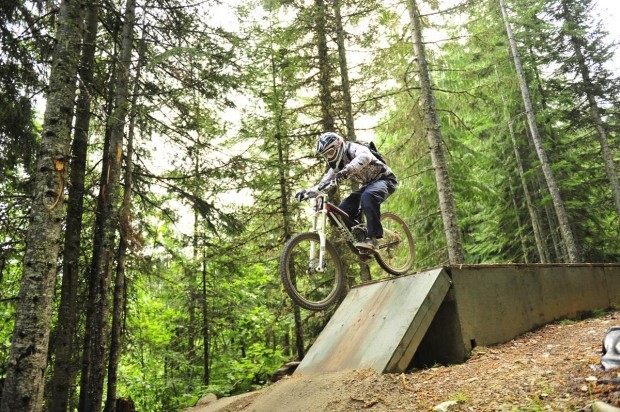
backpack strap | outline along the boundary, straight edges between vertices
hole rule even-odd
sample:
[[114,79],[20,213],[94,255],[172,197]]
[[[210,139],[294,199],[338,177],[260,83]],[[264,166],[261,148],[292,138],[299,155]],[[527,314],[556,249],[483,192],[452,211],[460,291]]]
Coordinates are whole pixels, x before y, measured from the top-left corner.
[[349,141],[347,143],[346,150],[345,154],[347,158],[349,161],[353,159],[353,157],[350,152],[352,147],[352,144],[357,142],[353,142]]
[[373,142],[350,142],[367,148],[378,162],[386,167],[387,165],[381,154],[380,154],[376,148],[376,147]]

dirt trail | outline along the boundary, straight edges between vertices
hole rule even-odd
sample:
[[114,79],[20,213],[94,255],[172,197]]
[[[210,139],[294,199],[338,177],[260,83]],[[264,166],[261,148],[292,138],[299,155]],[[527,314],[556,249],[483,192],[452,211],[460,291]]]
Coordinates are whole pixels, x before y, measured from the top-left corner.
[[620,407],[620,370],[602,371],[600,367],[602,341],[608,327],[620,325],[620,312],[614,312],[602,317],[575,322],[564,322],[551,324],[503,344],[485,348],[477,348],[467,362],[457,365],[412,371],[406,374],[380,374],[372,370],[356,370],[317,376],[295,376],[286,378],[263,390],[236,398],[224,398],[211,405],[194,408],[190,412],[269,412],[428,411],[445,402],[451,402],[450,411],[590,411],[592,403],[597,399]]

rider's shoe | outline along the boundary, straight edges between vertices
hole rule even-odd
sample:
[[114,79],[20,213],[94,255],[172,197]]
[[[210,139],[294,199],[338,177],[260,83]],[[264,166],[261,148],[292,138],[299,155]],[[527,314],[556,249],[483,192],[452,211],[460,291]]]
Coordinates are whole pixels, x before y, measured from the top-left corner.
[[362,251],[371,252],[377,252],[378,239],[374,238],[366,238],[364,239],[366,240],[355,243],[354,246]]

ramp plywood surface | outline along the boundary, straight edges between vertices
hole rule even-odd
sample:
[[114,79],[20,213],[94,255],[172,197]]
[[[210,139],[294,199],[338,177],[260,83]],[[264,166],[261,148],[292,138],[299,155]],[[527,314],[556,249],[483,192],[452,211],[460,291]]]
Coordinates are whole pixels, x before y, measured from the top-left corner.
[[418,274],[362,286],[352,289],[310,349],[297,369],[295,374],[310,374],[332,372],[343,370],[371,368],[381,372],[400,372],[406,369],[450,287],[450,278],[443,269],[439,268]]

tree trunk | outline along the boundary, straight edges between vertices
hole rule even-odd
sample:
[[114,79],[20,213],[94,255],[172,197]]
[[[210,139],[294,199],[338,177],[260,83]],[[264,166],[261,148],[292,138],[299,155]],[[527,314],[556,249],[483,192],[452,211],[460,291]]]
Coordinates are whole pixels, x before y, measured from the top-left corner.
[[[541,228],[543,224],[546,220],[546,231],[541,229],[541,233],[548,233],[547,237],[545,240],[545,244],[551,243],[554,253],[553,258],[550,253],[550,262],[564,262],[568,260],[566,253],[563,252],[561,245],[561,235],[559,235],[559,226],[553,208],[549,203],[545,203],[543,207],[544,211],[544,219],[541,220]],[[539,203],[548,193],[545,183],[544,175],[540,167],[536,167],[535,172],[537,187],[537,191],[539,198]]]
[[512,121],[509,121],[509,131],[511,138],[517,169],[521,183],[522,188],[525,197],[526,203],[532,226],[540,264],[541,263],[549,263],[549,259],[543,239],[539,216],[534,206],[527,183],[524,170],[514,132]]
[[[278,157],[278,161],[279,165],[278,170],[279,175],[278,180],[280,190],[281,210],[284,228],[284,242],[288,241],[292,236],[290,210],[289,202],[290,192],[287,185],[287,180],[289,167],[288,162],[289,162],[287,154],[288,150],[284,147],[282,135],[278,132],[276,133],[275,139],[277,143]],[[275,128],[279,128],[277,124]]]
[[[341,4],[340,0],[333,0],[333,5],[335,18],[336,40],[338,48],[340,69],[342,88],[342,96],[347,136],[347,140],[355,142],[357,140],[355,131],[350,84],[348,73],[348,66],[346,54],[345,39],[345,33],[342,23],[341,8]],[[360,277],[363,282],[371,281],[371,275],[369,265],[364,262],[359,262],[360,270]],[[360,186],[356,183],[351,183],[352,189],[355,192]]]
[[[287,150],[283,147],[283,137],[277,132],[275,137],[278,149],[279,175],[279,179],[281,206],[284,228],[284,242],[288,241],[292,236],[289,206],[288,201],[290,194],[287,186],[288,162]],[[297,305],[293,305],[296,336],[296,344],[298,359],[301,360],[305,355],[303,336],[303,332],[300,309]],[[274,86],[275,89],[275,81]]]
[[[523,233],[522,227],[523,227],[519,213],[519,208],[516,200],[513,195],[511,201],[512,199],[513,206],[515,213],[515,218],[517,225],[522,252],[523,259],[524,263],[529,264],[529,256],[526,239]],[[510,193],[514,193],[514,188],[509,178],[509,187]]]
[[[584,56],[584,49],[587,51],[585,40],[576,36],[572,30],[570,40],[574,50],[582,80],[585,86],[584,88],[589,107],[589,114],[598,136],[601,148],[601,152],[607,176],[610,182],[613,200],[617,214],[620,218],[620,184],[613,158],[609,147],[609,143],[598,104],[593,91],[594,87],[589,69]],[[573,18],[571,13],[565,0],[562,0],[562,6],[564,14],[564,19],[568,22],[572,22]]]
[[[544,263],[548,263],[548,255],[542,239],[542,233],[538,215],[534,206],[527,183],[518,145],[516,140],[513,123],[512,119],[507,119],[508,121],[509,132],[514,153],[516,166],[527,207],[534,236],[538,257],[538,262]],[[503,104],[506,112],[506,100],[504,95],[502,92],[502,100]],[[507,112],[504,117],[509,118]]]
[[[4,271],[6,264],[6,257],[3,253],[1,256],[0,254],[0,283],[1,285],[3,281]],[[0,299],[2,296],[3,295],[0,295]],[[0,394],[1,396],[1,392],[0,390]]]
[[301,318],[301,311],[299,306],[293,305],[294,309],[295,331],[295,343],[297,355],[297,359],[300,361],[304,358],[305,354],[305,349],[303,337],[303,326]]
[[[191,363],[196,359],[196,347],[195,342],[198,334],[197,321],[197,308],[200,295],[196,290],[197,282],[197,271],[195,266],[198,261],[198,246],[200,221],[199,220],[199,211],[197,206],[193,206],[193,211],[194,217],[192,243],[192,263],[190,267],[185,266],[187,294],[189,298],[188,311],[189,319],[187,327],[187,334],[188,356]],[[199,176],[199,171],[200,157],[197,149],[190,157],[194,164],[194,170],[195,176]],[[197,192],[195,195],[199,197]],[[202,263],[206,264],[206,260]]]
[[[271,82],[272,94],[276,102],[274,106],[274,121],[275,133],[274,138],[277,147],[278,177],[278,183],[280,194],[280,211],[282,218],[284,231],[283,236],[283,241],[286,242],[292,237],[292,228],[289,199],[291,195],[289,187],[287,183],[288,179],[290,163],[289,152],[289,145],[281,131],[281,124],[286,103],[285,101],[281,101],[278,80],[278,63],[272,53],[271,58]],[[296,348],[298,359],[302,359],[305,355],[303,335],[303,331],[300,308],[296,305],[293,305],[294,318],[296,338]],[[319,53],[321,56],[323,44],[324,48],[325,60],[327,57],[327,48],[324,27],[324,10],[317,11],[317,16],[321,15],[323,19],[317,18],[317,36],[319,39]],[[322,109],[324,126],[328,123],[331,101],[329,87],[325,90],[321,82],[321,105]],[[322,29],[323,36],[318,35],[320,25]],[[327,66],[327,79],[329,79],[329,70]],[[327,107],[323,104],[327,98]],[[324,68],[321,68],[322,79]],[[333,119],[331,122],[333,128]]]
[[[545,127],[545,131],[548,135],[551,144],[551,148],[549,156],[552,162],[561,156],[558,146],[558,141],[553,124],[553,120],[549,114],[550,110],[547,100],[547,93],[543,86],[544,82],[541,77],[539,68],[537,65],[533,64],[531,68],[532,70],[539,95],[540,103],[542,110],[543,123]],[[536,35],[531,36],[531,30],[527,27],[528,38],[533,42],[539,41]],[[531,56],[535,56],[536,52],[532,50],[534,48],[529,44],[529,53]]]
[[204,386],[208,386],[210,382],[211,369],[210,366],[210,340],[209,317],[207,302],[207,262],[206,251],[203,247],[202,264],[202,298],[201,302],[202,308],[202,328],[203,350],[203,375],[202,382]]
[[339,56],[339,62],[342,86],[342,95],[347,135],[347,140],[352,141],[356,141],[352,103],[350,88],[350,83],[348,73],[348,67],[345,44],[345,32],[342,24],[341,9],[341,0],[333,0],[334,13],[335,17],[336,38]]
[[[92,259],[88,272],[88,300],[86,310],[86,316],[85,325],[93,325],[96,321],[97,312],[96,304],[99,293],[99,283],[97,275],[97,270],[101,256],[101,250],[103,243],[103,228],[102,230],[104,211],[104,191],[100,190],[97,199],[97,207],[94,227]],[[84,331],[84,339],[82,349],[82,360],[80,378],[80,386],[78,407],[78,411],[85,411],[85,404],[89,402],[89,393],[87,389],[90,381],[91,373],[91,359],[92,347],[95,330],[87,326]],[[110,80],[108,87],[108,91],[106,113],[107,117],[111,117],[113,108],[114,90],[114,81]],[[108,156],[103,156],[102,167],[100,179],[100,187],[104,188],[106,180],[106,175],[105,171],[108,170]],[[104,142],[103,153],[107,153],[110,145],[110,131],[107,127],[104,137]],[[113,59],[111,70],[112,74],[116,73],[116,68],[115,59]]]
[[121,353],[126,304],[126,263],[127,251],[131,242],[135,242],[131,222],[132,185],[133,177],[133,144],[135,132],[135,120],[138,115],[136,108],[137,99],[139,92],[141,69],[145,51],[145,43],[143,38],[140,43],[139,57],[135,76],[131,108],[132,113],[130,119],[128,133],[125,166],[123,199],[120,217],[120,239],[118,251],[117,267],[114,287],[110,353],[108,368],[107,393],[105,412],[115,412],[117,403],[116,394],[118,365]]
[[118,210],[118,203],[120,195],[120,178],[123,147],[124,125],[129,106],[128,93],[129,72],[133,47],[133,35],[135,19],[135,0],[127,0],[120,58],[120,64],[116,81],[116,92],[115,107],[112,115],[108,120],[108,127],[110,131],[110,146],[107,154],[108,160],[108,167],[106,171],[106,181],[100,190],[104,193],[103,232],[103,241],[99,263],[95,273],[99,282],[99,289],[96,298],[94,323],[86,326],[93,329],[92,340],[90,348],[90,374],[87,387],[82,389],[88,391],[81,411],[99,411],[101,406],[106,368],[105,364],[107,348],[109,324],[109,302],[111,268],[114,260],[115,242],[119,219]]
[[75,355],[73,339],[77,321],[77,293],[84,196],[84,189],[90,119],[91,96],[94,91],[93,78],[93,70],[96,49],[95,44],[98,27],[98,14],[99,6],[97,1],[88,3],[86,14],[85,28],[80,68],[80,92],[77,100],[75,130],[71,153],[72,153],[66,229],[65,236],[62,284],[56,336],[56,346],[53,371],[47,398],[47,409],[51,412],[65,412],[68,406],[69,392],[73,377]]
[[315,0],[315,30],[318,52],[319,78],[319,95],[321,107],[321,124],[324,131],[334,131],[335,124],[332,110],[332,106],[330,82],[330,70],[327,41],[326,28],[326,20],[325,5],[323,0]]
[[500,5],[506,28],[523,98],[529,126],[534,144],[542,167],[546,182],[550,192],[555,210],[559,223],[560,229],[565,246],[566,246],[570,262],[578,262],[581,260],[577,244],[572,232],[564,205],[544,148],[539,134],[529,92],[526,82],[513,33],[509,22],[504,0],[500,0]]
[[[504,94],[502,91],[501,97],[504,107],[504,116],[508,123],[509,132],[514,153],[517,170],[524,195],[533,231],[536,246],[538,254],[538,262],[543,263],[549,263],[549,258],[543,239],[539,216],[532,200],[525,176],[524,169],[515,135],[513,120],[508,117],[510,117],[507,111],[507,102]],[[496,66],[495,71],[496,77],[499,83],[500,79]]]
[[431,81],[428,69],[424,46],[422,40],[422,31],[420,17],[416,0],[407,0],[411,23],[413,38],[412,37],[415,57],[419,71],[421,98],[427,130],[427,137],[430,149],[432,162],[435,174],[444,229],[447,241],[447,245],[450,265],[464,263],[465,257],[457,215],[452,186],[447,167],[443,146],[443,141],[438,118],[435,99],[432,89]]
[[[100,190],[97,197],[97,205],[93,235],[92,257],[88,273],[88,301],[86,307],[86,326],[95,324],[97,295],[99,295],[99,282],[96,269],[100,266],[101,251],[103,243],[104,199],[105,192]],[[87,326],[84,331],[84,341],[82,347],[82,357],[80,377],[80,385],[78,405],[78,411],[85,411],[85,404],[89,402],[89,393],[87,389],[91,378],[91,359],[92,347],[95,330]],[[120,19],[115,19],[111,36],[115,39],[113,43],[115,48],[112,54],[114,56],[109,70],[111,74],[108,83],[106,101],[106,118],[110,118],[114,109],[115,89],[116,83],[118,54],[116,48],[118,34],[121,24]],[[101,188],[105,187],[108,167],[108,156],[103,155],[103,159],[99,184]],[[110,145],[110,128],[105,128],[103,154],[108,153]]]
[[[567,255],[563,253],[560,245],[561,241],[559,233],[559,228],[553,206],[547,202],[541,207],[542,200],[547,196],[549,192],[542,169],[539,165],[535,166],[532,164],[536,163],[538,158],[529,127],[524,130],[527,135],[526,139],[528,146],[528,156],[521,159],[524,163],[524,170],[533,170],[532,189],[531,195],[533,200],[533,205],[540,205],[536,207],[541,237],[547,253],[549,262],[564,262],[568,260]],[[535,194],[538,198],[534,199]]]
[[71,132],[81,37],[80,3],[72,0],[63,0],[60,6],[55,48],[53,54],[41,144],[34,179],[34,189],[30,225],[28,229],[23,271],[7,370],[0,408],[3,412],[39,411],[43,408],[44,380],[48,350],[52,307],[59,249],[61,225],[64,217],[63,196],[70,154]]

